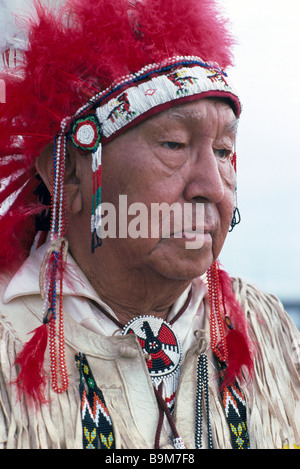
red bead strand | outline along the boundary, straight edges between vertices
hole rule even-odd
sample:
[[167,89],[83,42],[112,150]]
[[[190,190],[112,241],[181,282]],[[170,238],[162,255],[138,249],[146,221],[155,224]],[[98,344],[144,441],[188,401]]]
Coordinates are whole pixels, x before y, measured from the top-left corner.
[[225,330],[224,319],[221,308],[220,294],[219,283],[219,268],[216,261],[210,268],[207,272],[208,288],[209,299],[210,305],[210,327],[211,343],[211,347],[215,355],[223,362],[227,362],[228,358],[228,354]]
[[[61,271],[60,278],[60,286],[59,307],[58,330],[58,339],[56,336],[56,322],[53,318],[49,324],[49,343],[50,353],[51,369],[52,387],[56,393],[64,393],[68,387],[69,383],[66,365],[65,349],[64,330],[63,307],[63,276]],[[61,247],[60,255],[60,259],[62,262],[63,252],[63,247]]]
[[[49,323],[49,344],[52,387],[55,392],[61,393],[67,390],[69,382],[66,366],[64,335],[63,302],[63,278],[65,257],[64,252],[65,246],[62,240],[57,257],[57,265],[55,266],[56,272],[53,272],[52,281],[49,291],[49,303],[55,313]],[[54,159],[55,157],[55,169],[52,176],[52,207],[51,240],[59,239],[63,239],[67,230],[66,202],[64,182],[65,172],[66,140],[63,134],[57,137]],[[56,294],[56,283],[60,279],[59,309],[57,306],[58,298]],[[52,291],[55,291],[55,300],[52,296]],[[58,332],[57,329],[57,319],[58,321]]]

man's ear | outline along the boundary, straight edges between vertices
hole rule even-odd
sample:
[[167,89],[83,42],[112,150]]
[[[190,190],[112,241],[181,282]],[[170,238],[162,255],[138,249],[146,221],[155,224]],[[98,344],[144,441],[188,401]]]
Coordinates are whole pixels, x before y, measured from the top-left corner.
[[51,194],[51,176],[52,172],[53,150],[53,146],[52,144],[48,144],[44,149],[41,154],[40,157],[36,158],[35,163],[35,164],[37,171],[42,179],[48,190]]
[[[67,150],[65,166],[65,188],[67,207],[68,212],[77,213],[82,209],[82,199],[80,181],[80,170],[81,166],[78,159],[83,157],[70,141],[67,144]],[[44,182],[50,193],[51,193],[52,170],[53,160],[53,145],[49,144],[43,150],[39,158],[36,158],[35,164],[37,171]]]

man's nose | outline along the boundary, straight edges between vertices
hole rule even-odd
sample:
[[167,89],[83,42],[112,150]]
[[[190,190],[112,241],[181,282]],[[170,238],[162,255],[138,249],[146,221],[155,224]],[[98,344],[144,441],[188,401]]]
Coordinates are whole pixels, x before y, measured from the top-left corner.
[[220,174],[219,163],[212,149],[200,149],[194,159],[194,164],[191,166],[190,177],[185,189],[185,197],[187,201],[195,200],[198,202],[205,202],[218,203],[223,199],[224,193],[224,183]]

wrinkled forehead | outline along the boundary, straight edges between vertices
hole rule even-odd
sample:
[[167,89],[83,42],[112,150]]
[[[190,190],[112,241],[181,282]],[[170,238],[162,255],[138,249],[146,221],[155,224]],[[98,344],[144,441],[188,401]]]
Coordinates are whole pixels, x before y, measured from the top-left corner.
[[175,105],[166,111],[161,113],[163,116],[164,112],[168,118],[176,119],[184,121],[193,120],[197,120],[199,121],[205,119],[207,116],[207,109],[214,109],[216,113],[220,114],[225,119],[232,130],[236,130],[238,119],[235,114],[231,101],[223,98],[204,98],[202,99],[196,99],[190,102],[177,105]]
[[229,100],[218,98],[205,98],[173,106],[166,110],[160,112],[147,119],[131,129],[133,134],[135,129],[144,128],[167,130],[175,128],[198,129],[206,127],[210,125],[215,125],[223,134],[228,135],[234,138],[236,137],[239,119],[236,116],[233,108]]

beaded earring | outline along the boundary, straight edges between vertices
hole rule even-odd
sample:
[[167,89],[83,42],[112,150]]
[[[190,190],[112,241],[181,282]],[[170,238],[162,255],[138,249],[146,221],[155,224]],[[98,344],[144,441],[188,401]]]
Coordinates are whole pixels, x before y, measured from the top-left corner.
[[233,213],[233,215],[230,226],[229,232],[232,232],[235,226],[241,222],[241,217],[240,212],[237,206],[235,206]]
[[[234,199],[235,197],[234,204],[234,209],[232,218],[229,230],[229,232],[232,232],[235,226],[241,222],[241,217],[240,212],[237,205],[237,186],[236,185],[235,190]],[[231,159],[231,162],[233,166],[236,175],[237,171],[237,160],[236,153],[235,151]]]
[[221,305],[220,285],[219,278],[219,267],[217,262],[214,262],[207,272],[208,289],[208,293],[210,306],[210,330],[211,348],[215,356],[222,362],[227,362],[228,358],[228,354],[224,321],[225,318],[223,317]]

